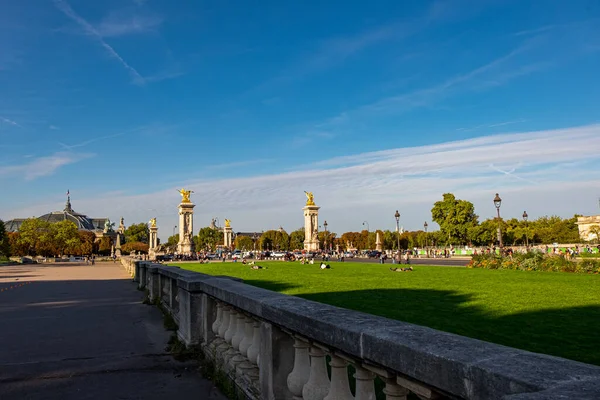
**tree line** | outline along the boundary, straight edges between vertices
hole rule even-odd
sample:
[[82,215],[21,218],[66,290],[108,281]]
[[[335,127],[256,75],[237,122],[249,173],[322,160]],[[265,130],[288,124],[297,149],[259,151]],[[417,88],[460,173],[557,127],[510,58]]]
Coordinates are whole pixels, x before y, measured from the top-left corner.
[[[419,230],[400,233],[388,230],[346,232],[338,236],[335,232],[323,231],[317,233],[321,249],[344,250],[350,248],[362,250],[375,249],[377,232],[379,233],[383,249],[405,249],[417,247],[421,248],[433,246],[492,246],[498,243],[497,229],[499,225],[504,245],[568,243],[581,243],[577,223],[578,214],[569,219],[556,216],[544,216],[531,221],[515,218],[503,219],[491,218],[480,222],[472,202],[455,198],[453,193],[445,193],[440,201],[435,202],[431,211],[431,219],[438,224],[441,229],[430,232]],[[108,254],[115,243],[108,237],[96,238],[93,232],[78,230],[76,225],[70,221],[51,223],[34,218],[23,221],[19,232],[6,232],[3,223],[0,219],[0,257],[31,255],[49,256],[70,255]],[[237,235],[234,242],[235,248],[242,250],[269,250],[290,251],[304,249],[304,227],[288,233],[282,229],[265,231],[255,237]],[[122,243],[122,252],[138,251],[146,253],[148,249],[149,229],[146,223],[131,224],[125,231]],[[214,251],[223,244],[223,231],[203,226],[193,238],[195,247],[199,251]],[[170,252],[174,252],[180,236],[176,234],[168,238],[163,247]],[[590,231],[600,237],[600,227],[594,226]]]

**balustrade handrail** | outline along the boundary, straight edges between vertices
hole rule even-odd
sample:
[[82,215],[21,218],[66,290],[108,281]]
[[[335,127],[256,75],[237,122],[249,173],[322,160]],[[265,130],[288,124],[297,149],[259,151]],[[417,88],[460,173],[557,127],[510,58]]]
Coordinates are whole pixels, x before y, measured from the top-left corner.
[[252,286],[228,277],[218,277],[142,261],[148,273],[156,273],[176,280],[179,289],[192,293],[202,293],[245,312],[260,320],[266,321],[297,337],[326,349],[332,354],[355,361],[359,365],[392,372],[402,379],[424,386],[450,397],[474,399],[501,398],[513,399],[600,398],[600,367],[552,356],[534,353],[440,331],[431,328],[337,307]]

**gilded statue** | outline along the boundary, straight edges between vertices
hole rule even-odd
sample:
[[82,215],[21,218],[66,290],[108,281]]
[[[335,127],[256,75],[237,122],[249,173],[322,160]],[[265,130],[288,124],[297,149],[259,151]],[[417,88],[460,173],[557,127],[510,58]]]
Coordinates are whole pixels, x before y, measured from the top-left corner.
[[182,188],[183,189],[178,190],[182,197],[182,199],[181,203],[190,203],[190,194],[194,192],[190,190],[186,190]]
[[152,228],[153,226],[153,228],[156,227],[156,218],[152,218],[149,222]]
[[313,206],[315,205],[314,200],[314,196],[312,192],[303,191],[305,193],[307,198],[306,205],[309,206]]
[[228,228],[230,227],[230,222],[232,222],[228,219],[225,219],[225,227],[229,227]]

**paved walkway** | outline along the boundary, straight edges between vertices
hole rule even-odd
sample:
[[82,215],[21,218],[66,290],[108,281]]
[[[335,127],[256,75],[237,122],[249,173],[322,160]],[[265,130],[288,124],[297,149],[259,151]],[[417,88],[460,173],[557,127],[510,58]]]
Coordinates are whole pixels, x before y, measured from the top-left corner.
[[155,307],[141,304],[143,295],[120,266],[110,263],[98,263],[94,266],[61,264],[51,265],[29,265],[0,267],[0,396],[1,400],[50,399],[70,400],[99,399],[155,399],[176,398],[225,399],[209,380],[203,379],[194,364],[177,362],[164,351],[171,332],[164,331],[161,312]]

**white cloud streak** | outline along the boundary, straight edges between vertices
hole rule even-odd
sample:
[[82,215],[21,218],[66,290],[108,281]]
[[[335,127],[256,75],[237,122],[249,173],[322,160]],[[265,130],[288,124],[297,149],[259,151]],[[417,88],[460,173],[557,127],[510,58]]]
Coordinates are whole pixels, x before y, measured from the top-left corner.
[[[595,199],[600,182],[600,124],[582,127],[491,136],[424,146],[387,150],[334,158],[290,172],[239,178],[194,180],[190,175],[185,187],[195,191],[193,198],[196,205],[196,228],[204,226],[216,215],[233,219],[235,230],[259,230],[282,226],[288,230],[298,228],[302,223],[303,190],[313,190],[322,215],[337,232],[359,228],[360,223],[367,218],[373,228],[393,229],[393,210],[402,209],[403,225],[408,229],[418,229],[425,220],[429,220],[431,205],[446,192],[453,192],[459,197],[473,201],[482,217],[491,217],[494,211],[491,201],[495,192],[503,193],[503,212],[507,215],[527,210],[530,215],[558,214],[565,216],[587,212],[585,198]],[[104,198],[91,195],[89,199],[78,200],[77,210],[96,215],[109,215],[113,220],[123,215],[129,222],[146,221],[153,216],[145,210],[154,209],[162,227],[176,225],[179,196],[174,187],[156,192],[138,195],[116,195]],[[59,207],[58,203],[13,210],[11,217],[44,213]]]
[[65,152],[59,152],[49,156],[39,157],[27,163],[19,165],[12,165],[0,167],[0,177],[6,176],[11,177],[21,177],[28,181],[54,174],[59,168],[82,160],[94,156],[91,154],[76,154]]
[[83,29],[86,34],[94,39],[107,51],[109,55],[116,59],[131,75],[134,83],[141,85],[145,84],[145,79],[136,69],[131,66],[108,44],[104,41],[101,34],[87,21],[76,13],[66,1],[62,0],[54,0],[55,6],[66,16],[78,24]]
[[1,116],[0,117],[0,121],[1,121],[6,124],[18,127],[20,127],[22,126],[15,121]]
[[103,37],[114,37],[135,34],[141,34],[155,31],[162,23],[163,19],[161,17],[154,15],[129,15],[127,16],[113,13],[101,21],[95,28],[99,35]]

